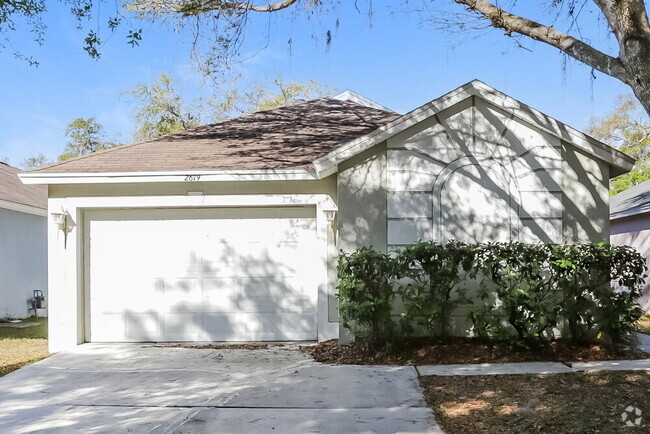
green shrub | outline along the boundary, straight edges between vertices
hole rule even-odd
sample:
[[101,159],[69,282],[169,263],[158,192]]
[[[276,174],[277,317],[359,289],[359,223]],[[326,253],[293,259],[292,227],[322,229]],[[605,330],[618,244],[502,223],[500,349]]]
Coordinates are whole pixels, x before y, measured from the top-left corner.
[[409,281],[400,288],[400,293],[406,309],[403,319],[409,324],[414,321],[428,330],[431,335],[439,335],[444,338],[448,336],[451,313],[457,308],[471,302],[467,297],[467,288],[458,284],[465,280],[473,270],[474,248],[462,242],[452,241],[445,244],[430,242],[419,242],[403,249],[397,257],[402,273],[408,277]]
[[342,325],[347,328],[355,340],[367,344],[376,349],[392,342],[395,337],[395,324],[391,316],[393,301],[395,297],[394,282],[399,276],[397,263],[389,256],[365,247],[350,254],[340,252],[338,264],[338,283],[339,314]]
[[[645,280],[647,268],[644,258],[631,247],[599,243],[595,244],[549,245],[551,253],[550,268],[564,297],[561,311],[570,338],[575,341],[590,341],[604,337],[618,342],[630,337],[635,330],[635,323],[643,313],[637,303],[642,291],[641,287]],[[618,290],[611,287],[612,282],[618,285]]]
[[473,323],[475,333],[483,337],[508,338],[514,332],[521,341],[528,343],[553,338],[554,329],[558,324],[560,309],[561,295],[550,279],[548,263],[549,257],[549,250],[547,246],[512,242],[510,243],[485,243],[477,246],[477,268],[481,276],[480,289],[478,293],[478,301],[469,312],[469,319]]
[[[603,340],[620,341],[632,336],[642,312],[637,303],[647,268],[644,258],[632,248],[601,243],[564,245],[550,244],[498,243],[466,244],[451,240],[447,243],[419,242],[397,251],[394,258],[367,248],[348,254],[341,252],[338,267],[339,310],[342,323],[356,340],[377,348],[390,344],[417,325],[422,326],[429,335],[447,337],[449,333],[451,314],[459,308],[469,306],[468,318],[472,324],[474,334],[479,337],[517,340],[525,344],[534,344],[560,337],[581,341]],[[391,314],[398,296],[404,304],[402,328],[398,329]],[[470,286],[479,287],[476,295],[469,298],[468,293]]]

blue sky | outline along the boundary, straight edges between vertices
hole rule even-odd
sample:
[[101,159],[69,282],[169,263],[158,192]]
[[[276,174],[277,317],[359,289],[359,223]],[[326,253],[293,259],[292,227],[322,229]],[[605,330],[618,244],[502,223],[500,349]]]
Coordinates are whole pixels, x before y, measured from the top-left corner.
[[[242,49],[242,61],[235,66],[235,73],[243,75],[242,85],[267,81],[280,72],[284,79],[316,80],[342,90],[350,89],[399,112],[407,112],[473,79],[478,79],[576,128],[583,129],[588,125],[590,117],[604,114],[614,106],[616,96],[631,91],[616,80],[598,73],[592,81],[589,68],[570,60],[565,67],[558,51],[539,43],[522,40],[527,49],[522,49],[497,31],[475,37],[441,33],[414,13],[396,13],[384,5],[394,2],[374,1],[372,20],[365,10],[357,11],[349,1],[332,13],[309,19],[306,13],[290,13],[254,18]],[[207,94],[209,90],[190,60],[190,34],[174,34],[170,29],[152,25],[144,26],[144,38],[140,47],[132,48],[126,44],[123,28],[104,45],[101,60],[92,60],[82,49],[84,32],[76,29],[74,21],[64,9],[51,2],[52,8],[45,17],[49,27],[43,48],[30,43],[30,34],[22,29],[10,36],[15,47],[40,61],[40,67],[31,67],[5,51],[0,53],[0,159],[8,158],[11,164],[16,165],[28,157],[42,152],[52,158],[61,153],[66,142],[65,127],[74,118],[96,116],[110,135],[128,143],[133,132],[132,107],[123,92],[139,83],[149,83],[163,72],[168,73],[189,96]],[[584,37],[605,48],[614,46],[615,42],[606,38],[601,23],[598,28],[583,27]],[[325,31],[335,30],[330,47],[325,45]],[[337,30],[333,24],[337,18],[341,24]]]

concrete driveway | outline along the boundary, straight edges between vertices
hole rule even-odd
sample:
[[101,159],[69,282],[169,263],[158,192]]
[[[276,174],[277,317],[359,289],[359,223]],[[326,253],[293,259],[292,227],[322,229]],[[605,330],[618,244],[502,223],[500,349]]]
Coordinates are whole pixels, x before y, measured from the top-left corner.
[[73,352],[61,353],[0,378],[0,433],[47,431],[167,432],[182,433],[205,432],[215,433],[238,432],[333,432],[439,432],[431,411],[424,403],[415,369],[411,367],[332,366],[316,363],[290,346],[273,346],[266,350],[227,350],[168,348],[144,344],[122,345],[85,344]]

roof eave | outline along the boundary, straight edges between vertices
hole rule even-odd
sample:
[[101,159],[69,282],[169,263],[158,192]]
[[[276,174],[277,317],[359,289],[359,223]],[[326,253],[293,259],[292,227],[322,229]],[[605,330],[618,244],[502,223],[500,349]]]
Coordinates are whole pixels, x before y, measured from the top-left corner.
[[0,208],[23,213],[41,216],[47,216],[47,209],[43,208],[16,202],[0,199]]
[[197,182],[251,181],[306,181],[319,179],[315,174],[304,168],[288,169],[246,170],[199,170],[177,171],[137,172],[74,173],[30,172],[22,173],[18,176],[24,184],[104,184],[127,183],[176,182],[184,182],[188,183]]

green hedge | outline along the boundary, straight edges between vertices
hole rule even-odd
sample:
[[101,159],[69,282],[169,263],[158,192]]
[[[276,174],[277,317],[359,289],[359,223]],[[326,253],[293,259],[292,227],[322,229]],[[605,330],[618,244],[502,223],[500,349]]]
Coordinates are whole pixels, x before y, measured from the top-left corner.
[[601,243],[564,245],[552,244],[496,243],[466,244],[455,240],[445,243],[419,242],[386,255],[365,247],[350,254],[341,252],[338,267],[338,295],[341,322],[358,342],[366,343],[376,348],[390,344],[417,331],[428,336],[449,337],[453,312],[467,311],[468,333],[480,338],[517,340],[527,344],[534,344],[561,337],[579,342],[604,341],[620,341],[630,337],[635,330],[635,323],[643,313],[637,303],[647,271],[646,261],[632,248]]

